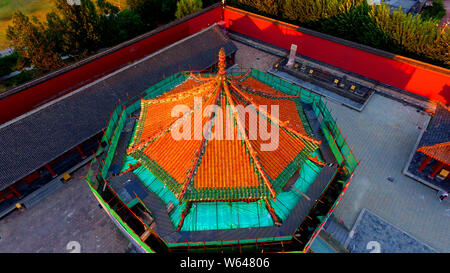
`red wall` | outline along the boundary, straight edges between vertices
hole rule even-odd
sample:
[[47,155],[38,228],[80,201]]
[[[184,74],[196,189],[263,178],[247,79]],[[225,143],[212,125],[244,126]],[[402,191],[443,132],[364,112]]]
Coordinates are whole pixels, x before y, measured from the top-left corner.
[[192,18],[119,50],[55,77],[29,88],[4,98],[0,100],[0,124],[12,119],[31,110],[37,106],[49,101],[68,92],[86,84],[131,62],[141,58],[190,35],[191,35],[221,20],[222,16],[222,7],[219,6]]
[[406,58],[399,56],[389,58],[341,44],[298,31],[296,26],[281,22],[233,8],[227,7],[224,14],[224,19],[227,23],[227,29],[277,46],[288,50],[293,43],[298,45],[298,52],[304,55],[329,64],[408,91],[428,98],[435,101],[441,101],[449,105],[450,99],[450,71],[442,68],[435,67],[437,71],[421,66],[433,66],[412,60],[415,64],[411,64],[401,60]]
[[[399,60],[404,57],[388,58],[347,46],[298,31],[296,26],[291,25],[260,16],[227,7],[224,14],[228,29],[289,50],[291,43],[299,44],[299,53],[318,60],[423,96],[433,100],[439,100],[449,105],[450,98],[450,71],[440,68],[435,71]],[[222,6],[214,8],[135,43],[62,74],[29,88],[6,97],[0,99],[0,124],[27,112],[44,103],[86,84],[131,62],[141,58],[177,41],[195,33],[208,26],[222,19]]]

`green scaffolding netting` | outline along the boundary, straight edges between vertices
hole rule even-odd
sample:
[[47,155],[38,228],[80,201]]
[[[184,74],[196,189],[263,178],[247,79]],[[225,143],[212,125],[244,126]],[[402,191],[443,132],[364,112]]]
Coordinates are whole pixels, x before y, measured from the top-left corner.
[[[273,226],[273,221],[263,201],[259,201],[246,203],[242,201],[234,202],[218,202],[194,203],[185,219],[181,230],[185,231],[202,230],[229,229],[244,228],[256,227]],[[179,220],[179,219],[175,218],[172,220]]]
[[151,191],[158,195],[165,205],[172,203],[173,205],[177,205],[179,202],[175,195],[159,180],[147,169],[143,166],[140,166],[133,171],[139,178],[146,187]]
[[[125,155],[123,160],[120,172],[123,172],[130,168],[129,165],[133,165],[138,163],[139,162],[132,157],[128,155]],[[137,124],[136,122],[134,125],[134,126],[130,139],[128,143],[127,148],[130,148],[132,141],[136,132]]]
[[120,118],[117,124],[117,126],[113,133],[111,140],[110,146],[107,152],[104,162],[104,166],[102,170],[102,177],[106,177],[110,166],[113,160],[116,148],[117,147],[120,136],[121,133],[126,122],[127,116],[126,110],[124,110],[120,116]]
[[[289,191],[283,192],[277,195],[276,200],[270,200],[270,205],[274,208],[276,215],[280,217],[282,221],[286,220],[292,210],[303,196],[295,189],[297,189],[303,193],[306,193],[311,184],[314,182],[321,168],[309,160],[306,160],[302,166],[299,171],[299,177]],[[318,156],[320,159],[320,153],[316,150],[311,156]]]

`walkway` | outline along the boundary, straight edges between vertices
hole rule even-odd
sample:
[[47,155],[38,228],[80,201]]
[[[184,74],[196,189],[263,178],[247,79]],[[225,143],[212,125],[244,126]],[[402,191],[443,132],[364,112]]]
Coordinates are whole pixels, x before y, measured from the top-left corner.
[[22,211],[15,211],[6,217],[0,220],[0,253],[66,253],[74,250],[69,242],[79,242],[81,253],[108,253],[127,252],[129,242],[120,232],[103,209],[99,208],[98,203],[82,176],[88,172],[88,164],[73,174],[73,178],[50,196],[41,201],[30,209],[26,209]]

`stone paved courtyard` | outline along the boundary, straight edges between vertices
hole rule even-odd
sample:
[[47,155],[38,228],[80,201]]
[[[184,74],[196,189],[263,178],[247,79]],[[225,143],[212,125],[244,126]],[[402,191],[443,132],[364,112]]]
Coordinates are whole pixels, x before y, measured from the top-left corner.
[[15,210],[11,214],[0,220],[0,253],[34,253],[38,252],[51,253],[66,253],[76,249],[68,242],[74,241],[79,243],[82,253],[119,253],[127,251],[129,242],[119,231],[104,211],[98,207],[98,202],[82,177],[88,172],[88,166],[84,166],[73,174],[73,178],[66,184],[34,207],[20,211]]
[[398,229],[393,225],[383,220],[366,209],[363,209],[356,222],[345,244],[348,250],[354,253],[435,253],[434,249],[429,247],[403,231]]
[[[354,146],[354,152],[357,159],[361,160],[347,191],[334,213],[336,217],[342,219],[346,227],[350,230],[361,210],[366,208],[426,244],[440,252],[450,252],[450,202],[438,202],[437,191],[401,174],[403,169],[414,146],[420,131],[417,127],[426,128],[424,124],[427,119],[425,114],[417,112],[415,108],[382,96],[375,93],[371,100],[363,111],[359,113],[346,107],[327,100],[327,106],[340,127],[350,146]],[[393,182],[389,181],[388,177],[393,178]]]

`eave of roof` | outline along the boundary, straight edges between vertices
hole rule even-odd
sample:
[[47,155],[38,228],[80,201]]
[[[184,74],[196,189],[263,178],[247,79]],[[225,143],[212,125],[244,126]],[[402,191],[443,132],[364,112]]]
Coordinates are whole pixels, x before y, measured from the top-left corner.
[[419,143],[418,147],[429,146],[441,143],[450,142],[450,111],[449,106],[444,105],[443,103],[439,102],[436,107],[435,111],[427,129],[423,135]]
[[431,146],[426,146],[420,147],[417,151],[421,152],[432,158],[433,158],[448,165],[450,165],[450,142],[445,142],[447,143],[443,143],[435,144]]

